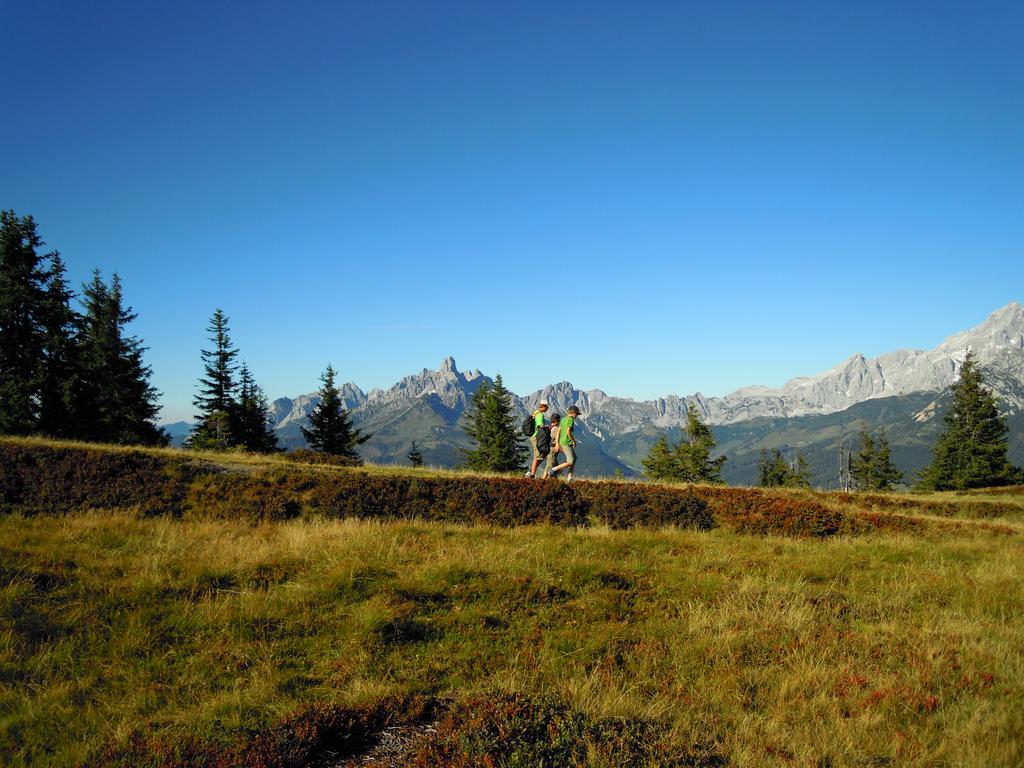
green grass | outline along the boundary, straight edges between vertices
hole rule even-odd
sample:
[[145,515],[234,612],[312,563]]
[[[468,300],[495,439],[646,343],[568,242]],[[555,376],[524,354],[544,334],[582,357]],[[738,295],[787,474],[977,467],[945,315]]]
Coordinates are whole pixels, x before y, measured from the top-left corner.
[[[736,765],[1014,766],[1024,763],[1024,545],[1020,495],[960,495],[891,497],[951,505],[999,502],[1000,516],[939,514],[910,506],[897,512],[930,523],[912,534],[887,531],[823,540],[739,535],[730,531],[577,529],[547,526],[503,528],[408,521],[304,520],[258,525],[242,521],[143,517],[132,510],[92,510],[64,516],[0,516],[0,764],[74,766],[138,735],[165,744],[192,740],[215,745],[260,732],[312,702],[367,706],[391,694],[419,694],[454,701],[511,693],[564,703],[589,717],[653,721],[681,748],[702,744]],[[285,461],[230,455],[232,466]]]

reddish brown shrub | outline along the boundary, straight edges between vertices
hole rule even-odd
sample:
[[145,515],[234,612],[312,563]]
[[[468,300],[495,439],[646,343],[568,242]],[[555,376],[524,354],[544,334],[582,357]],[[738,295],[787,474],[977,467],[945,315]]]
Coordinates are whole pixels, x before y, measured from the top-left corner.
[[[145,513],[171,512],[178,513],[189,482],[201,465],[156,456],[140,451],[111,451],[29,445],[3,441],[0,445],[0,496],[5,510],[31,514],[60,514],[85,507],[103,508],[137,506]],[[214,471],[208,467],[201,471]]]
[[114,508],[137,507],[147,514],[199,515],[259,522],[285,520],[305,514],[336,518],[417,519],[464,523],[585,525],[590,517],[615,528],[674,525],[706,530],[718,521],[744,533],[820,537],[882,528],[909,530],[915,525],[887,515],[840,511],[821,504],[810,494],[782,493],[760,489],[701,486],[678,488],[637,483],[532,481],[523,478],[434,476],[374,473],[349,469],[321,472],[281,466],[254,470],[232,470],[188,456],[168,456],[136,451],[111,451],[0,441],[0,485],[4,510],[58,514],[90,507]]
[[707,530],[715,526],[715,522],[706,502],[689,491],[657,486],[647,486],[635,483],[619,483],[604,482],[579,484],[575,487],[589,505],[590,516],[614,528],[626,528],[639,526],[656,527],[671,525]]
[[437,702],[420,697],[384,699],[369,707],[353,709],[331,704],[313,704],[257,733],[240,735],[233,741],[203,741],[136,734],[128,744],[105,749],[92,760],[85,763],[86,768],[113,766],[130,768],[302,768],[329,754],[334,759],[359,755],[375,743],[384,729],[394,724],[430,720],[436,716]]
[[838,534],[862,532],[871,526],[845,513],[832,509],[801,494],[783,493],[762,489],[695,486],[693,492],[708,503],[715,517],[741,533],[825,537]]

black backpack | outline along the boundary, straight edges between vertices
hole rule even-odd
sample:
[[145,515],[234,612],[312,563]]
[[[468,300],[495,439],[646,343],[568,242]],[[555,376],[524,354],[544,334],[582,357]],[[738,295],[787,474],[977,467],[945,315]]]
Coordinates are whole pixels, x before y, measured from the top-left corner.
[[535,429],[534,416],[535,415],[531,414],[524,419],[521,426],[521,430],[524,436],[528,437],[532,437]]
[[550,450],[551,440],[550,430],[548,428],[541,426],[537,433],[536,443],[538,452],[543,456],[547,454]]

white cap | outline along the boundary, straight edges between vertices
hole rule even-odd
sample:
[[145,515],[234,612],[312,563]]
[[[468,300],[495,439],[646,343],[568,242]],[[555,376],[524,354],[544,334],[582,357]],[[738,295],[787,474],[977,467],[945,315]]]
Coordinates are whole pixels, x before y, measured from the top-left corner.
[[549,405],[547,400],[545,399],[541,399],[538,404],[538,408],[540,406],[545,406]]

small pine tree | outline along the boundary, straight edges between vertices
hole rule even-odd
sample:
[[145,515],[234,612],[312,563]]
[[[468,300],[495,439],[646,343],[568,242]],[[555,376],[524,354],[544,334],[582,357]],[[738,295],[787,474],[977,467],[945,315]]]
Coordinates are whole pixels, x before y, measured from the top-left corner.
[[861,449],[850,461],[850,476],[855,488],[859,490],[882,491],[892,489],[894,485],[901,483],[903,478],[902,473],[892,464],[889,444],[883,430],[876,437],[863,428],[860,433]]
[[355,447],[364,443],[373,435],[363,434],[353,426],[350,416],[342,404],[339,392],[335,384],[335,370],[329,364],[321,379],[320,401],[309,416],[310,428],[301,427],[301,431],[310,448],[327,454],[341,456],[360,462],[362,461]]
[[125,444],[163,445],[168,441],[166,433],[154,424],[160,408],[157,402],[159,394],[149,381],[152,371],[143,361],[144,346],[141,340],[126,333],[126,326],[137,317],[130,307],[124,307],[121,279],[115,272],[108,287],[96,269],[91,281],[83,286],[84,314],[82,322],[80,355],[83,384],[83,399],[79,406],[80,421],[86,433],[85,439]]
[[945,430],[935,444],[932,463],[921,474],[920,487],[934,490],[957,490],[1013,484],[1024,481],[1024,473],[1008,461],[1008,430],[1004,416],[999,412],[996,397],[985,385],[985,372],[977,363],[972,352],[968,352],[961,367],[960,377],[951,387],[952,403],[944,418]]
[[0,211],[0,434],[28,434],[36,429],[39,416],[39,392],[45,345],[44,330],[41,323],[47,275],[43,258],[36,252],[43,244],[37,233],[35,222],[31,216],[19,217],[12,211]]
[[773,448],[769,451],[762,449],[760,453],[758,471],[759,477],[758,486],[763,487],[776,487],[811,488],[811,473],[810,466],[805,457],[799,453],[790,461],[785,458],[781,451]]
[[464,432],[476,445],[465,453],[465,467],[472,470],[499,472],[521,471],[526,466],[527,450],[522,444],[515,420],[511,393],[503,386],[502,377],[497,375],[493,385],[483,384],[474,392],[470,407],[466,410]]
[[883,429],[878,436],[873,475],[876,479],[878,490],[891,490],[896,486],[903,483],[903,473],[892,463],[890,446]]
[[195,426],[185,442],[185,446],[191,450],[226,451],[236,446],[236,427],[234,415],[225,411],[215,411],[204,416],[203,421]]
[[278,439],[270,423],[269,406],[264,392],[256,383],[247,365],[243,362],[240,369],[239,399],[235,419],[234,431],[239,444],[247,450],[262,453],[269,453],[279,450]]
[[807,489],[811,488],[811,467],[805,456],[798,452],[792,463],[790,472],[789,487],[805,488]]
[[676,471],[674,453],[664,432],[649,450],[647,457],[642,460],[642,464],[645,473],[650,479],[661,480],[673,479]]
[[413,467],[421,467],[424,462],[423,454],[417,449],[416,441],[412,441],[411,450],[407,453],[407,457]]
[[860,451],[850,459],[850,474],[853,487],[859,490],[874,489],[873,473],[876,460],[875,455],[876,449],[873,436],[863,428],[860,433],[861,447]]
[[687,423],[686,432],[676,449],[677,458],[683,478],[686,482],[721,483],[721,469],[726,460],[725,456],[711,458],[711,453],[717,443],[710,428],[702,421],[694,404],[690,402],[687,409]]
[[678,444],[671,446],[665,435],[661,435],[650,451],[643,463],[646,474],[653,479],[700,483],[721,483],[721,469],[726,460],[726,456],[712,458],[711,454],[716,444],[712,431],[701,419],[695,406],[691,402],[687,409],[687,427]]

